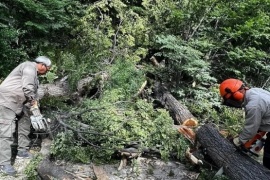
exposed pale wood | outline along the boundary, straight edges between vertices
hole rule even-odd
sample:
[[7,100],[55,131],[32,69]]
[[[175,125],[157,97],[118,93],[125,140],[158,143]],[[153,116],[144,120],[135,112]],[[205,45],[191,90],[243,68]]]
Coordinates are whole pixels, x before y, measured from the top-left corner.
[[136,97],[140,95],[145,88],[147,84],[147,81],[144,81],[142,85],[138,91],[133,97]]
[[150,60],[153,64],[155,66],[159,66],[159,64],[157,60],[153,55],[150,59]]
[[203,164],[202,160],[201,160],[196,157],[191,153],[191,149],[189,148],[187,149],[185,154],[188,159],[190,159],[191,163],[196,165],[200,165]]
[[189,128],[186,126],[180,125],[178,129],[179,132],[183,135],[193,144],[195,143],[195,136],[196,136],[193,130],[194,129]]
[[[174,127],[189,140],[194,145],[194,136],[199,145],[202,149],[206,150],[208,158],[209,158],[213,161],[214,165],[220,168],[223,167],[224,173],[228,176],[230,180],[255,180],[270,179],[270,171],[261,164],[249,156],[239,151],[235,147],[228,139],[224,138],[224,132],[218,130],[214,124],[207,124],[200,127],[193,134],[193,130],[183,125],[186,119],[192,118],[193,120],[194,117],[186,107],[180,104],[165,88],[158,85],[155,89],[156,96],[170,112],[171,114],[180,125],[174,125]],[[186,155],[190,161],[197,165],[202,163],[201,159],[197,159],[188,149]]]
[[109,180],[109,178],[105,171],[104,171],[102,167],[93,165],[93,169],[96,176],[97,180]]

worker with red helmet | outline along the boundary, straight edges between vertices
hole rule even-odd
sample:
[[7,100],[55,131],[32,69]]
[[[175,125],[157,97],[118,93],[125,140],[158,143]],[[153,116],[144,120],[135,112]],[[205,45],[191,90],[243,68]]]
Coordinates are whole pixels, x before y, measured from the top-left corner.
[[[223,101],[224,105],[225,105],[237,108],[244,108],[245,112],[245,122],[242,131],[239,136],[233,139],[234,144],[239,147],[241,146],[256,135],[258,131],[262,131],[269,132],[270,130],[270,92],[267,91],[261,88],[250,88],[246,87],[242,81],[237,79],[226,79],[221,83],[219,87],[220,91],[220,95],[223,97]],[[270,132],[265,135],[267,136],[264,147],[263,161],[263,165],[269,169],[270,169]]]

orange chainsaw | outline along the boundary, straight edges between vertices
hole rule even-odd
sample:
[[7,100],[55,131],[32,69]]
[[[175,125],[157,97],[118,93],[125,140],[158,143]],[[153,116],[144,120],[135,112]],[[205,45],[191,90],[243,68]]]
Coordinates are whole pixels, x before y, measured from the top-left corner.
[[265,138],[264,137],[266,133],[267,132],[262,131],[258,131],[256,135],[250,140],[249,140],[243,145],[245,149],[253,155],[258,156],[260,151],[263,147],[265,142]]

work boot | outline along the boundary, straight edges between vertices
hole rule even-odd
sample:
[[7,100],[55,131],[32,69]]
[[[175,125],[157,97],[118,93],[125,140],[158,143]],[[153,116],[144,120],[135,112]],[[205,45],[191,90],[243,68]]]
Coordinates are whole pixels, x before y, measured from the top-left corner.
[[24,149],[20,149],[19,151],[18,149],[17,156],[18,159],[23,158],[29,158],[29,159],[33,158],[33,156],[28,150]]
[[7,174],[5,175],[15,176],[17,172],[14,168],[14,167],[9,164],[5,165],[0,165],[0,169],[1,173]]

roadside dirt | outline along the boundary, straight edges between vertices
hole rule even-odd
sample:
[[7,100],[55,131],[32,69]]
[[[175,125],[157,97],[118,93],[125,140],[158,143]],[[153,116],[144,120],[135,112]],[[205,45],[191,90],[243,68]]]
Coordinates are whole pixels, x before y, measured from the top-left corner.
[[[73,164],[62,161],[56,161],[57,165],[61,166],[67,173],[71,173],[73,175],[79,180],[90,180],[94,179],[103,180],[193,180],[197,179],[199,174],[191,171],[186,168],[183,164],[171,161],[165,162],[158,159],[151,159],[140,157],[128,164],[120,170],[118,169],[120,162],[118,164],[106,165],[84,164]],[[24,171],[27,165],[30,161],[30,159],[17,159],[14,166],[18,172],[17,176],[15,177],[0,175],[0,180],[27,180],[26,176]],[[40,153],[44,155],[49,153],[50,140],[45,140],[41,149]]]

